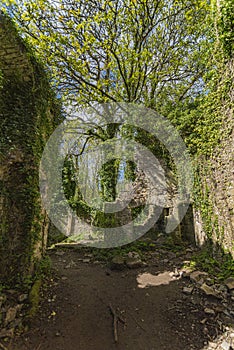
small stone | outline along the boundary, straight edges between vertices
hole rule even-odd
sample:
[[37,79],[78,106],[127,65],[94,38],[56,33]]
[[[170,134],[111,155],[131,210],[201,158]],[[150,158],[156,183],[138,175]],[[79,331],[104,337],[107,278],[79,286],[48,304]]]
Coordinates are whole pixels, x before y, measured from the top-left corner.
[[68,279],[66,276],[62,276],[61,279],[62,280],[64,281]]
[[85,254],[85,258],[92,258],[93,256],[94,255],[90,253],[86,253],[88,254]]
[[224,312],[225,311],[225,307],[222,305],[215,305],[214,308],[215,311],[221,313],[219,312]]
[[130,252],[127,254],[129,258],[136,258],[140,259],[140,257],[138,253],[134,251],[132,252]]
[[58,332],[56,332],[56,336],[61,336],[61,334],[58,330]]
[[25,301],[26,299],[27,301],[28,295],[29,294],[22,294],[18,297],[18,301],[21,303]]
[[76,266],[76,264],[72,259],[71,261],[67,266],[66,264],[65,269],[68,269]]
[[205,308],[204,311],[206,314],[215,315],[215,311],[214,310],[209,308]]
[[111,262],[110,267],[113,270],[120,270],[120,271],[124,269],[125,267],[125,262],[123,257],[118,255],[114,257]]
[[8,338],[6,337],[12,338],[14,335],[14,328],[9,329],[5,329],[5,328],[1,330],[0,333],[0,338]]
[[204,319],[200,321],[201,324],[205,324],[207,322],[207,318]]
[[206,283],[208,286],[212,286],[214,284],[214,280],[210,278],[206,278]]
[[221,348],[224,350],[231,350],[231,344],[230,344],[224,340],[221,344]]
[[176,267],[175,270],[173,274],[173,277],[177,278],[182,276],[182,272],[178,271],[178,270]]
[[224,283],[225,283],[225,284],[229,290],[234,290],[234,278],[232,277],[230,277],[226,279]]
[[187,248],[186,251],[188,253],[193,253],[193,249],[191,248]]
[[195,282],[198,283],[201,279],[202,277],[207,276],[207,273],[200,271],[195,271],[190,274],[190,279]]
[[193,287],[184,287],[182,291],[184,294],[191,295],[194,289]]
[[218,288],[219,291],[222,292],[226,293],[227,291],[227,287],[224,285],[220,285]]
[[63,251],[57,251],[56,250],[55,255],[61,256],[65,254],[65,252]]
[[211,287],[204,283],[203,283],[201,287],[200,287],[203,292],[207,295],[209,296],[213,296],[219,298],[219,296],[217,292]]
[[131,269],[138,268],[142,266],[142,261],[138,258],[132,257],[134,258],[127,257],[126,259],[126,263],[127,267]]
[[81,261],[84,263],[90,263],[91,259],[90,258],[86,258]]
[[216,349],[217,345],[217,344],[213,342],[209,342],[208,346],[209,344],[209,348],[214,349]]
[[9,324],[11,322],[15,319],[18,309],[18,307],[12,307],[14,308],[9,308],[7,311],[5,319],[5,325]]

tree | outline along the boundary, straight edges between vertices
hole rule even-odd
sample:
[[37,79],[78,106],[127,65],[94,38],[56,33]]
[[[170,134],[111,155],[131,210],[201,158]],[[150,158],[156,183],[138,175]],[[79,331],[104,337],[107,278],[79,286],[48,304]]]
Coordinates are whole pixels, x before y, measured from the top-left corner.
[[[53,82],[64,99],[78,105],[89,105],[96,101],[101,102],[118,101],[141,103],[148,107],[159,110],[165,110],[165,106],[175,106],[178,101],[182,101],[189,96],[193,98],[200,94],[203,87],[201,81],[205,68],[202,57],[205,53],[207,40],[205,33],[204,25],[208,8],[206,1],[202,0],[123,0],[112,1],[108,0],[23,0],[3,0],[10,5],[10,11],[24,36],[35,50],[39,58],[46,63]],[[116,196],[115,186],[118,174],[117,168],[118,162],[114,160],[106,164],[101,171],[103,197],[107,200],[114,200]],[[121,131],[119,125],[111,124],[101,128],[95,128],[91,130],[89,135],[85,135],[82,150],[85,151],[93,139],[102,141],[113,138]]]
[[205,52],[205,39],[204,24],[207,14],[207,5],[205,0],[185,0],[181,1],[173,0],[129,0],[125,1],[95,0],[58,0],[54,1],[46,0],[9,0],[12,4],[10,10],[20,29],[39,56],[47,65],[51,72],[53,81],[61,93],[81,104],[97,101],[101,102],[112,101],[120,101],[144,103],[148,107],[154,108],[171,101],[181,100],[190,93],[197,94],[204,69],[202,57]]

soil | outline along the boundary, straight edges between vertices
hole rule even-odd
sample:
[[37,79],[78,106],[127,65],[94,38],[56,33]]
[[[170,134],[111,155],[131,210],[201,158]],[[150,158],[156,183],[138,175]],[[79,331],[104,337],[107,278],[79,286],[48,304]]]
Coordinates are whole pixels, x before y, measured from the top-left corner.
[[[29,330],[22,335],[17,336],[7,349],[12,350],[112,350],[162,350],[166,349],[177,350],[203,349],[205,344],[216,336],[218,331],[213,317],[208,315],[204,311],[204,295],[196,293],[192,296],[183,293],[183,288],[192,284],[188,278],[172,278],[168,281],[161,278],[161,284],[145,287],[137,283],[141,274],[168,276],[165,272],[172,272],[181,267],[188,254],[177,257],[175,253],[165,252],[160,255],[156,252],[147,253],[146,259],[147,265],[133,269],[112,270],[104,263],[97,260],[86,252],[80,249],[58,249],[49,252],[53,267],[53,277],[45,283],[39,311],[37,315],[31,322]],[[114,318],[111,308],[117,318],[116,330],[118,339],[114,339]]]

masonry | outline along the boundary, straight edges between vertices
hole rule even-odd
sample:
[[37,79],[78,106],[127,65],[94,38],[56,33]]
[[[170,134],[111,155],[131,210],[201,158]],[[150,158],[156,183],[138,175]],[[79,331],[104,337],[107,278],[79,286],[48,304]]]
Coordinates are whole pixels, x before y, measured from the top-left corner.
[[[223,120],[222,127],[222,135],[220,143],[213,152],[210,157],[200,157],[197,159],[200,175],[200,196],[197,207],[194,210],[194,219],[196,239],[198,245],[203,245],[209,239],[228,252],[234,257],[234,120],[233,116],[234,94],[233,85],[226,96],[227,101],[223,101],[223,105],[220,111]],[[234,82],[234,61],[232,58],[226,65],[225,75],[230,81]]]
[[[229,252],[230,252],[234,258],[234,150],[234,129],[232,126],[232,131],[229,137],[221,142],[221,146],[217,149],[212,158],[208,160],[203,159],[200,165],[201,171],[201,187],[203,195],[203,201],[206,206],[207,217],[202,217],[202,211],[199,207],[194,209],[196,240],[198,245],[203,245],[207,239],[208,224],[210,227],[211,237],[214,243],[215,242]],[[209,162],[209,166],[205,165]]]
[[12,22],[0,12],[0,71],[1,75],[0,90],[0,112],[1,126],[0,181],[1,189],[0,204],[1,220],[0,247],[0,268],[1,282],[7,285],[14,285],[21,282],[33,272],[35,261],[39,260],[45,249],[48,229],[48,220],[40,202],[38,179],[39,162],[45,143],[55,126],[59,109],[53,98],[53,94],[50,89],[46,75],[41,66],[31,54],[29,50],[18,34]]

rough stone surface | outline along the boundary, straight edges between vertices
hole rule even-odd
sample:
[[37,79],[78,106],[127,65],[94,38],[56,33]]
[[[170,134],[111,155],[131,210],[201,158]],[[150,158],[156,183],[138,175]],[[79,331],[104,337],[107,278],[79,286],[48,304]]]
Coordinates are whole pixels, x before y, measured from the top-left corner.
[[[55,108],[56,103],[53,101],[46,75],[39,63],[32,56],[24,42],[20,37],[11,21],[0,10],[0,69],[1,73],[0,96],[0,117],[2,134],[0,176],[1,185],[0,206],[0,212],[3,224],[1,232],[4,238],[1,242],[0,249],[0,273],[2,282],[8,286],[8,281],[12,282],[29,274],[33,271],[34,259],[28,258],[29,255],[39,260],[45,249],[49,224],[48,216],[40,204],[40,199],[38,180],[39,157],[43,145],[47,140],[52,129],[55,125],[55,118],[51,111]],[[35,235],[38,235],[38,239],[35,243]],[[36,184],[34,189],[32,183]]]
[[183,291],[184,295],[185,294],[191,295],[193,291],[194,288],[192,287],[184,287],[182,291]]
[[[227,251],[234,257],[234,251],[233,247],[234,237],[234,175],[233,171],[234,167],[234,159],[233,155],[234,143],[234,122],[233,113],[229,110],[224,110],[219,112],[223,114],[223,124],[221,128],[223,129],[225,136],[210,158],[208,160],[206,157],[199,159],[199,164],[201,168],[202,175],[201,184],[201,189],[204,195],[209,194],[206,203],[211,203],[209,219],[214,228],[212,231],[212,240]],[[201,246],[206,242],[207,238],[203,222],[201,210],[194,209],[194,215],[196,243]],[[228,66],[227,64],[227,75],[230,79],[234,78],[233,59]],[[230,100],[233,100],[233,88],[230,93]]]
[[125,261],[123,257],[121,256],[115,256],[112,260],[110,266],[111,269],[114,270],[122,270],[124,269],[126,265],[125,266]]
[[208,274],[204,272],[200,271],[195,271],[190,274],[190,279],[195,282],[199,282],[200,281],[202,277],[207,276],[208,276]]
[[229,277],[229,278],[225,280],[225,284],[229,290],[234,290],[234,278],[233,277]]
[[142,262],[139,258],[135,257],[127,257],[126,259],[126,263],[127,267],[132,269],[137,268],[142,266]]
[[200,287],[203,292],[207,295],[210,296],[219,297],[219,294],[211,287],[204,283],[203,283],[201,287]]
[[6,314],[5,321],[5,325],[9,324],[11,322],[15,319],[17,312],[18,309],[17,306],[9,309],[8,310]]

